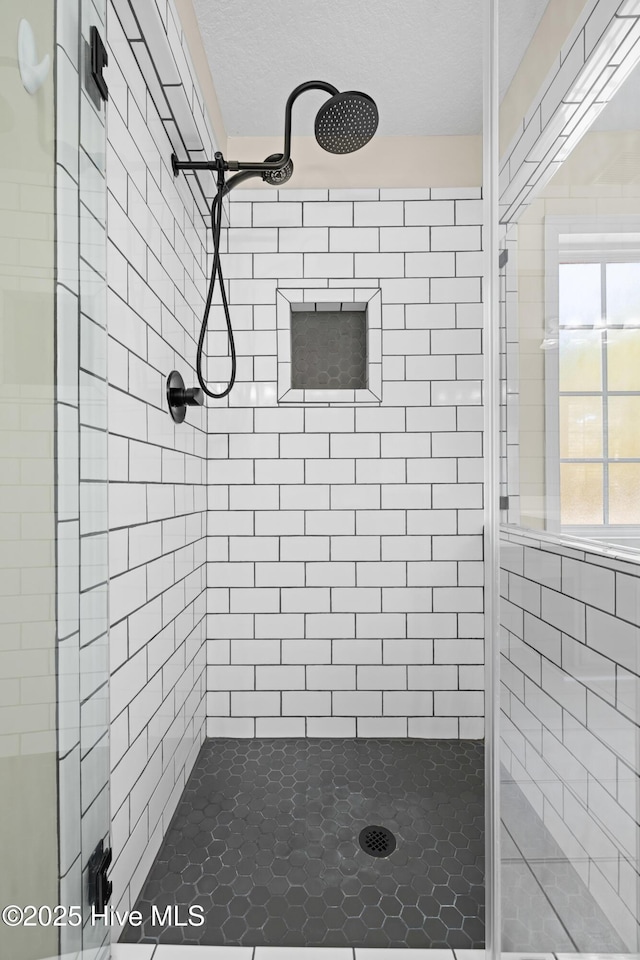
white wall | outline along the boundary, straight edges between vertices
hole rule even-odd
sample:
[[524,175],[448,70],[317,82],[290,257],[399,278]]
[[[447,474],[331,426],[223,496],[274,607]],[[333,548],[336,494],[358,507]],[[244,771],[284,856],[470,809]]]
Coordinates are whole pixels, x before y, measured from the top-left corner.
[[[111,720],[111,796],[114,905],[127,907],[134,901],[163,838],[204,736],[205,603],[206,409],[190,409],[186,423],[175,425],[166,408],[165,385],[168,372],[177,367],[188,384],[194,382],[195,334],[205,289],[206,229],[184,176],[174,181],[169,163],[172,147],[121,26],[114,5],[108,5],[109,84],[107,180],[108,206],[109,455]],[[181,43],[171,4],[166,14],[169,45]],[[183,64],[183,82],[193,97],[193,84],[180,49],[176,59]]]
[[[207,732],[211,736],[382,736],[475,737],[482,736],[483,690],[481,314],[481,205],[479,188],[427,190],[328,190],[231,193],[228,252],[223,256],[238,350],[238,381],[227,403],[213,402],[210,419]],[[359,290],[379,286],[382,292],[383,400],[374,406],[277,405],[276,288],[304,288],[307,301],[328,288]],[[209,336],[210,376],[222,380],[228,367],[221,315],[217,310]]]

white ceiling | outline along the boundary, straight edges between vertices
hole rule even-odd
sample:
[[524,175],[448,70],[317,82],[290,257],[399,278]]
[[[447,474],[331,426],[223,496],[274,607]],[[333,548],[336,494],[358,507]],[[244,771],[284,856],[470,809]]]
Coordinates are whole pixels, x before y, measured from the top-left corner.
[[[480,132],[482,120],[482,0],[254,0],[193,0],[227,132],[231,136],[266,136],[282,134],[285,99],[294,87],[305,80],[322,79],[343,90],[360,89],[376,99],[380,115],[379,134],[392,136],[471,134]],[[506,90],[549,0],[501,0],[501,87]],[[313,116],[327,95],[310,91],[295,104],[293,134],[312,135]]]

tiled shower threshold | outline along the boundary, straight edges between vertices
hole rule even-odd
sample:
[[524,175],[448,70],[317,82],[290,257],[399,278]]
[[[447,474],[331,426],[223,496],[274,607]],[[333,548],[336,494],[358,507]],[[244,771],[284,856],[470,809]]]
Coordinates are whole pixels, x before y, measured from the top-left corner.
[[[111,960],[485,960],[485,950],[409,949],[330,948],[232,947],[183,945],[156,945],[116,943],[112,945]],[[639,957],[638,953],[565,953],[529,952],[502,952],[501,960],[631,960]]]

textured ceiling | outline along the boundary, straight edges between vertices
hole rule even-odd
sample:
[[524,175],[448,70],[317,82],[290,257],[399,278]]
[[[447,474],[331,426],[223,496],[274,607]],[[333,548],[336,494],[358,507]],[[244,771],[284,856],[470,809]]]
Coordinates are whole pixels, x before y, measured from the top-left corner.
[[[227,132],[231,136],[268,136],[281,134],[286,97],[297,84],[310,79],[324,79],[340,89],[362,89],[376,100],[380,114],[379,134],[392,136],[471,134],[480,132],[482,120],[482,0],[300,0],[193,0]],[[506,90],[549,0],[501,0],[501,86]],[[293,134],[312,135],[313,116],[327,95],[310,91],[295,105]]]

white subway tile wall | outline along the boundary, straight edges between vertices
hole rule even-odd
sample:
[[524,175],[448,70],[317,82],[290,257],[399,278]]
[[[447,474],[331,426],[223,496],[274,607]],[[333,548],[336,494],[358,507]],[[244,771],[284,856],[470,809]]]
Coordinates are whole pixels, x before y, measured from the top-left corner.
[[[165,382],[170,370],[179,369],[189,387],[195,380],[196,337],[206,284],[206,225],[192,190],[199,191],[194,178],[174,178],[170,166],[171,145],[156,106],[164,103],[155,88],[149,91],[124,29],[132,30],[124,5],[109,3],[107,17],[109,104],[107,118],[109,377],[109,510],[110,544],[111,798],[114,906],[132,907],[170,821],[205,734],[206,514],[206,408],[190,408],[186,423],[175,425],[165,405]],[[171,68],[187,93],[180,107],[191,111],[206,138],[201,102],[188,66],[180,24],[172,2],[151,23],[148,42],[166,46],[163,70]],[[216,150],[210,139],[205,150]]]
[[[432,197],[430,191],[396,191],[388,201],[377,191],[307,191],[300,200],[292,191],[237,191],[231,195],[227,253],[223,255],[238,350],[238,382],[227,401],[211,407],[209,427],[207,731],[210,736],[364,736],[481,737],[483,732],[482,451],[481,191],[464,189]],[[382,403],[277,406],[276,288],[286,287],[289,300],[330,302],[379,286],[382,291]],[[223,321],[218,308],[208,338],[209,376],[217,382],[229,369]]]
[[510,534],[501,541],[502,569],[502,677],[501,756],[508,769],[631,950],[635,948],[637,932],[635,916],[639,886],[637,858],[638,812],[637,745],[638,725],[637,695],[640,672],[640,577],[635,566],[601,554],[571,549],[530,536]]

